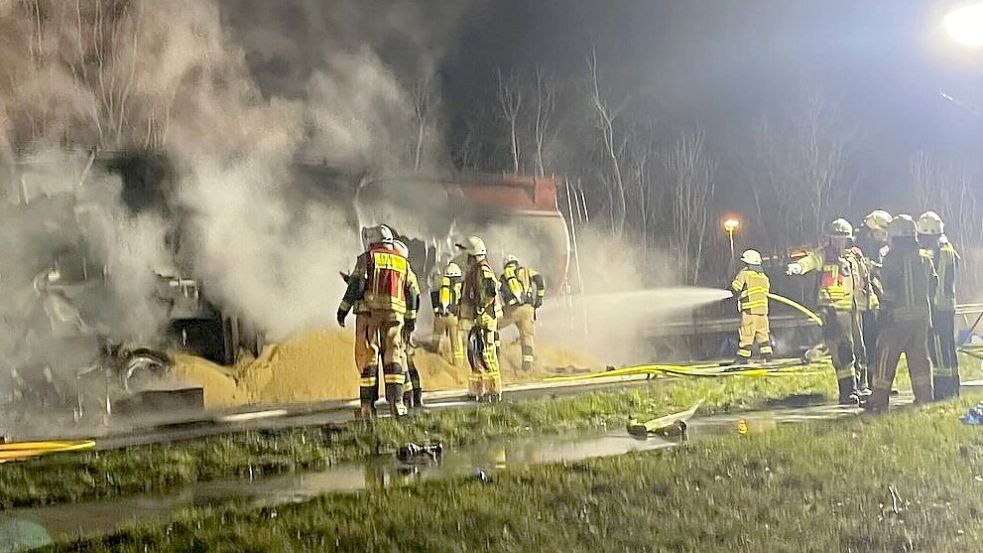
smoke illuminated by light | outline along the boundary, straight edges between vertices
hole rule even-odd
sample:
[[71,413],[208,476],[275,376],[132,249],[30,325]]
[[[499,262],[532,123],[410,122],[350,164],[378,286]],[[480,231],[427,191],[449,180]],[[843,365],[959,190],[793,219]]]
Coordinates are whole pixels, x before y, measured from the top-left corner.
[[983,47],[983,3],[977,3],[958,8],[950,12],[944,17],[943,26],[952,39],[965,46],[975,48]]

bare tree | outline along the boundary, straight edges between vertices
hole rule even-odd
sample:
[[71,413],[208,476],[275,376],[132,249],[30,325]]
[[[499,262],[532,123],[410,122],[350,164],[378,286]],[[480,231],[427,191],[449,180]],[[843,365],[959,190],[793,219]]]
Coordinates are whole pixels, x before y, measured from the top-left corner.
[[536,110],[533,130],[534,137],[537,175],[542,176],[546,174],[544,149],[551,130],[551,119],[555,110],[556,92],[555,81],[546,74],[542,67],[537,67],[535,73]]
[[622,156],[624,149],[625,140],[616,133],[615,124],[621,108],[611,108],[605,93],[601,91],[598,74],[598,62],[595,48],[587,60],[589,79],[589,99],[594,115],[594,123],[602,138],[603,152],[609,163],[610,173],[603,178],[608,188],[608,193],[612,233],[619,237],[624,234],[627,209],[625,186],[622,171]]
[[502,75],[501,70],[498,70],[498,100],[501,111],[501,116],[506,123],[509,137],[510,150],[514,173],[520,173],[520,145],[518,133],[518,120],[522,105],[522,92],[517,73],[512,72],[507,78]]
[[694,284],[698,282],[703,261],[704,246],[707,241],[711,218],[711,203],[715,189],[714,176],[716,165],[707,152],[702,134],[685,132],[663,154],[663,167],[668,183],[669,191],[673,198],[672,210],[676,231],[674,235],[673,244],[687,282]]
[[414,104],[414,113],[417,130],[414,152],[414,170],[419,171],[421,164],[423,151],[428,131],[431,126],[433,97],[434,97],[433,81],[432,76],[428,75],[417,82],[413,92]]

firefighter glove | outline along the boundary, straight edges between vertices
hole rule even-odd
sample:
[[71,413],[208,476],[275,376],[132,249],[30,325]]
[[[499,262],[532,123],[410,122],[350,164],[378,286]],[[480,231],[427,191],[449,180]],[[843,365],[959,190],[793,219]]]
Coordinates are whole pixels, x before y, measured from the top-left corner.
[[345,326],[345,320],[348,314],[348,310],[340,308],[338,308],[337,315],[336,319],[339,325],[344,328]]
[[788,265],[786,275],[802,275],[803,271],[802,265],[798,263],[792,263]]

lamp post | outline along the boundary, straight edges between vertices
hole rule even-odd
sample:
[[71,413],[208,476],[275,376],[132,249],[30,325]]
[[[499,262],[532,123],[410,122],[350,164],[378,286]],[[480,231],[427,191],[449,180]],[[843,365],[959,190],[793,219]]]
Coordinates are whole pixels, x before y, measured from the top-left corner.
[[723,229],[727,232],[729,239],[731,259],[731,265],[732,269],[736,261],[734,234],[737,229],[740,225],[740,222],[734,218],[728,218],[723,223]]

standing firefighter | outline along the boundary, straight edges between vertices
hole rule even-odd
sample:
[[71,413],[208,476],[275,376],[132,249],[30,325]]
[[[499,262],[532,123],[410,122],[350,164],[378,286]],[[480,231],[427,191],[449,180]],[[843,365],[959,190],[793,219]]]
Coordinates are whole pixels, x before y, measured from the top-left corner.
[[[436,296],[434,300],[434,326],[433,331],[434,349],[453,365],[457,367],[464,366],[464,350],[463,341],[459,328],[459,306],[463,283],[463,276],[460,266],[454,262],[450,262],[444,267],[440,267],[441,272],[436,287]],[[449,351],[443,347],[445,336],[448,340]]]
[[369,418],[375,414],[375,403],[378,398],[378,368],[380,353],[382,358],[386,398],[392,414],[398,416],[405,414],[406,408],[403,402],[404,362],[402,327],[407,308],[406,288],[409,269],[408,260],[394,248],[394,240],[392,230],[384,225],[367,229],[363,233],[363,240],[368,246],[367,251],[360,255],[350,276],[345,294],[337,312],[338,324],[344,327],[346,317],[354,305],[356,313],[355,344],[354,350],[356,364],[360,371],[360,415]]
[[[415,364],[415,346],[412,335],[416,327],[417,316],[420,305],[420,289],[418,279],[410,263],[408,263],[405,290],[406,302],[407,306],[402,333],[405,355],[405,372],[403,400],[407,408],[422,409],[422,387],[419,372]],[[394,249],[409,261],[409,248],[402,240],[394,240]]]
[[930,299],[935,292],[937,277],[929,252],[920,249],[916,234],[916,224],[908,215],[898,215],[890,225],[891,246],[884,259],[881,275],[883,290],[881,331],[878,341],[877,365],[873,375],[873,392],[865,407],[872,412],[880,412],[888,407],[889,398],[901,353],[905,355],[916,403],[930,402],[933,398],[931,367],[927,345],[931,321]]
[[819,271],[817,302],[821,312],[825,345],[831,354],[839,389],[839,403],[844,404],[856,404],[859,399],[855,366],[854,343],[862,340],[855,291],[864,285],[865,266],[851,247],[853,228],[845,219],[836,219],[829,224],[826,233],[826,245],[788,266],[788,275],[800,275],[815,270]]
[[502,288],[502,298],[505,306],[500,330],[515,324],[519,332],[522,357],[522,371],[529,372],[533,370],[536,310],[541,307],[546,292],[544,277],[532,268],[521,266],[517,257],[511,253],[505,256],[503,264],[504,268],[501,276]]
[[498,325],[502,312],[498,296],[498,282],[494,272],[487,261],[487,251],[484,243],[480,238],[472,236],[462,245],[457,245],[467,253],[467,269],[464,278],[460,308],[460,319],[468,321],[468,357],[472,372],[469,379],[469,395],[476,400],[498,401],[501,397],[501,379],[496,346]]
[[731,286],[738,296],[738,304],[741,315],[741,324],[739,328],[739,341],[736,364],[748,363],[752,355],[752,345],[757,344],[760,355],[765,362],[769,361],[773,352],[770,340],[770,329],[768,315],[769,310],[768,297],[770,290],[770,280],[762,269],[762,261],[760,253],[755,250],[745,250],[740,259],[746,265],[737,274]]
[[863,339],[862,350],[858,347],[858,357],[863,363],[858,368],[861,378],[861,387],[866,389],[868,377],[868,367],[876,367],[876,343],[879,330],[879,298],[882,294],[879,275],[883,257],[889,245],[888,227],[893,219],[889,213],[883,210],[874,210],[864,218],[864,223],[858,234],[856,244],[865,263],[869,277],[869,286],[861,287],[857,303],[860,314]]
[[956,300],[955,277],[959,256],[955,249],[944,234],[943,220],[934,212],[928,211],[920,216],[917,225],[920,245],[931,253],[938,276],[938,287],[932,298],[932,331],[930,352],[934,366],[933,379],[935,398],[942,399],[958,395],[960,384],[954,325]]

